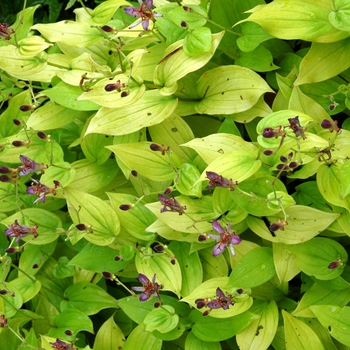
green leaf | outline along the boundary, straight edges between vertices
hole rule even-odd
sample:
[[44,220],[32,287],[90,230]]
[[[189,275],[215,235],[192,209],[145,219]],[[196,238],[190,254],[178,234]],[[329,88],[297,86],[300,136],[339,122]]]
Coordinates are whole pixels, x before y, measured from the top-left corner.
[[139,325],[130,333],[124,345],[123,350],[136,350],[134,349],[143,350],[160,350],[162,347],[162,340],[157,338],[151,333],[145,330],[143,325]]
[[204,341],[211,342],[218,342],[229,339],[239,333],[255,320],[258,316],[255,315],[248,311],[232,317],[222,319],[218,318],[210,317],[203,317],[202,313],[195,310],[190,314],[190,319],[193,323],[192,327],[192,331],[195,336]]
[[52,42],[56,42],[58,41],[76,47],[86,47],[94,45],[98,43],[104,38],[98,29],[93,27],[87,22],[77,22],[66,20],[60,22],[44,24],[36,24],[30,28],[36,30],[37,30],[47,39]]
[[236,287],[249,288],[261,285],[262,284],[272,278],[276,273],[274,265],[273,258],[272,249],[267,247],[260,247],[249,251],[245,256],[244,255],[234,267],[230,275],[230,279],[228,285],[230,288]]
[[310,327],[309,327],[303,322],[295,318],[283,309],[282,314],[284,322],[284,329],[286,345],[286,350],[296,350],[294,349],[307,350],[311,349],[318,350],[324,350],[324,347],[318,337]]
[[165,333],[169,332],[175,328],[178,324],[179,320],[179,316],[175,312],[174,308],[168,305],[162,305],[162,307],[153,310],[148,314],[144,320],[144,326],[146,331],[152,332],[156,330],[161,333]]
[[[55,328],[51,328],[48,334],[53,337],[68,340],[73,340],[78,332],[82,331],[86,331],[93,334],[93,326],[92,322],[89,317],[80,311],[75,309],[68,309],[63,311],[54,318],[54,324]],[[73,336],[68,336],[65,332],[69,329],[73,334]]]
[[281,283],[290,281],[300,272],[300,268],[296,265],[295,260],[295,256],[288,251],[288,246],[280,243],[273,243],[272,248],[273,246],[273,253],[274,263],[276,270],[277,275]]
[[[203,272],[203,280],[206,281],[218,277],[226,277],[229,271],[228,264],[223,254],[216,257],[213,256],[213,249],[215,242],[211,243],[207,243],[212,246],[206,248],[199,251],[199,256],[201,261]],[[198,247],[202,245],[196,242]],[[207,244],[203,245],[207,247]]]
[[92,230],[92,233],[86,233],[85,238],[92,243],[103,246],[111,244],[119,233],[120,227],[119,219],[111,209],[109,205],[99,198],[83,192],[71,189],[66,189],[65,193],[67,200],[68,209],[73,222],[75,225],[83,223]]
[[9,288],[11,291],[11,287],[15,287],[20,293],[23,299],[23,303],[25,303],[34,298],[39,292],[41,288],[41,283],[34,278],[36,277],[30,275],[26,276],[22,276],[17,278],[8,283]]
[[338,41],[331,43],[313,43],[310,50],[303,59],[300,65],[298,78],[294,83],[294,85],[301,85],[307,83],[313,83],[326,80],[339,74],[350,67],[350,39],[346,39],[344,40]]
[[214,115],[219,114],[229,114],[241,112],[248,110],[256,104],[263,93],[272,91],[268,85],[258,74],[247,68],[238,66],[229,65],[215,68],[208,71],[203,74],[196,84],[198,94],[203,99],[195,105],[197,113]]
[[343,31],[350,31],[350,27],[349,23],[350,19],[350,7],[349,3],[345,0],[335,0],[331,2],[332,9],[333,11],[329,13],[329,17],[328,18],[330,23],[336,28]]
[[274,38],[266,32],[261,26],[256,23],[252,22],[247,22],[242,25],[242,32],[243,36],[242,36],[237,39],[237,44],[240,50],[244,52],[251,52],[259,46],[263,42],[272,38]]
[[129,170],[136,170],[138,174],[154,181],[168,181],[173,179],[175,173],[174,173],[171,162],[175,155],[168,156],[168,154],[163,155],[159,152],[152,151],[150,148],[151,142],[143,142],[119,144],[106,147],[114,152],[118,160],[122,162]]
[[350,346],[350,337],[349,333],[350,321],[350,307],[344,306],[346,307],[341,308],[337,306],[329,305],[317,305],[309,307],[324,327],[327,328],[331,336],[346,346]]
[[128,1],[122,0],[109,0],[109,1],[101,3],[96,7],[94,9],[92,12],[90,22],[93,24],[99,25],[103,25],[109,22],[110,20],[119,7],[125,5],[129,5]]
[[87,315],[93,315],[99,312],[100,310],[108,308],[118,308],[117,301],[104,290],[100,287],[91,283],[81,282],[69,286],[66,290],[64,294],[65,299],[61,303],[61,310],[77,309]]
[[294,0],[292,3],[287,0],[275,1],[266,5],[259,5],[249,11],[251,14],[248,19],[237,23],[238,24],[245,21],[252,21],[262,26],[267,33],[278,38],[288,40],[299,39],[307,41],[326,43],[338,41],[349,36],[346,32],[340,31],[333,27],[328,21],[328,17],[330,13],[329,9],[314,1]]
[[132,104],[124,107],[112,108],[102,107],[92,119],[85,134],[94,133],[100,133],[110,135],[125,135],[141,129],[146,126],[150,126],[161,123],[162,121],[171,116],[175,109],[177,104],[177,99],[174,99],[173,96],[161,96],[158,90],[152,90],[144,93],[142,97]]
[[[261,305],[263,308],[261,313],[259,311],[260,317],[254,321],[247,327],[241,332],[237,335],[236,339],[239,346],[241,350],[267,349],[271,343],[275,336],[277,329],[279,317],[278,314],[278,309],[275,301],[273,299],[269,302],[265,301],[261,301],[257,299],[255,304],[263,304]],[[255,309],[254,306],[249,310],[254,313]]]
[[198,197],[202,197],[202,188],[201,184],[196,181],[200,178],[200,173],[198,169],[193,165],[189,163],[184,163],[177,169],[178,173],[175,179],[175,184],[176,188],[181,194],[191,196]]
[[187,335],[185,345],[185,350],[197,349],[200,350],[222,350],[221,346],[219,342],[210,342],[204,341],[195,336],[193,332],[191,332]]
[[193,57],[197,57],[211,51],[212,45],[211,36],[211,32],[209,28],[205,27],[200,27],[202,28],[197,28],[187,34],[184,40],[183,45],[184,52],[189,56]]
[[[184,6],[179,6],[172,10],[167,13],[173,21],[181,28],[185,27],[189,29],[194,29],[202,27],[207,22],[206,17],[207,17],[207,13],[202,7],[193,5],[191,6],[186,6],[189,8],[185,10]],[[185,26],[183,22],[185,22]]]
[[350,174],[350,162],[346,161],[342,166],[339,173],[340,191],[342,198],[344,198],[350,194],[350,184],[348,180],[349,180]]
[[[182,284],[182,279],[181,270],[179,265],[175,258],[174,254],[168,249],[163,253],[156,254],[152,254],[152,250],[149,248],[144,248],[136,255],[135,259],[135,263],[137,271],[147,276],[151,281],[155,273],[156,275],[156,281],[163,286],[163,290],[169,290],[177,294],[179,297]],[[175,260],[175,264],[171,263],[173,258]]]
[[[323,280],[329,280],[340,276],[343,271],[345,262],[347,262],[348,256],[346,251],[341,244],[329,238],[315,237],[313,239],[303,243],[291,245],[284,247],[290,252],[295,255],[295,264],[304,272],[309,275],[314,276],[318,279]],[[335,268],[329,268],[329,265],[333,262],[338,262],[340,265]]]

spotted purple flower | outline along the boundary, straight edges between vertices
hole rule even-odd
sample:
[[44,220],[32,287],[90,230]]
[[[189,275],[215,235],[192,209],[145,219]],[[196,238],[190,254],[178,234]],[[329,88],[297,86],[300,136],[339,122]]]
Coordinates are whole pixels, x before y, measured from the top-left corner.
[[301,126],[300,124],[299,117],[297,116],[293,118],[289,118],[288,120],[290,124],[289,126],[297,137],[302,137],[302,139],[306,139],[305,133],[306,129],[306,128]]
[[132,287],[132,290],[136,291],[140,291],[142,292],[139,298],[141,302],[142,301],[145,301],[149,299],[152,295],[157,298],[159,298],[159,290],[163,287],[156,282],[155,283],[156,277],[156,273],[153,277],[151,282],[145,275],[139,273],[138,278],[140,282],[143,286],[141,287]]
[[209,180],[210,181],[207,187],[208,188],[215,187],[228,188],[232,191],[234,190],[234,186],[238,184],[238,182],[237,181],[233,181],[223,177],[215,172],[207,171],[206,174],[206,176]]
[[223,253],[224,251],[227,247],[229,248],[232,255],[235,256],[235,253],[233,245],[237,245],[238,244],[242,241],[240,237],[236,235],[234,231],[231,234],[231,221],[228,225],[227,230],[226,230],[222,227],[218,221],[214,220],[212,223],[212,226],[214,230],[215,231],[221,235],[209,234],[205,235],[215,240],[219,243],[214,246],[213,252],[213,256],[217,256]]
[[38,198],[32,203],[35,203],[41,200],[44,204],[45,203],[46,197],[46,195],[52,193],[50,194],[56,195],[56,191],[57,185],[56,185],[52,188],[50,188],[39,181],[32,178],[30,179],[34,182],[32,182],[31,186],[27,188],[26,193],[32,195],[36,195]]
[[142,0],[138,0],[139,4],[140,4],[140,8],[134,7],[128,7],[124,8],[125,13],[126,13],[134,17],[140,17],[140,20],[139,20],[129,27],[129,29],[133,28],[142,22],[142,26],[144,30],[148,30],[149,26],[149,21],[155,22],[156,21],[155,17],[162,17],[162,15],[152,11],[153,1],[154,0],[146,0],[144,3]]
[[17,220],[12,224],[8,225],[8,227],[4,232],[7,237],[16,237],[16,241],[17,243],[23,238],[27,236],[32,234],[35,238],[39,235],[36,231],[38,227],[39,226],[35,225],[32,227],[25,226],[23,225],[19,225]]
[[25,176],[25,175],[39,171],[40,171],[43,173],[44,173],[43,169],[46,169],[48,166],[44,164],[40,164],[23,155],[20,155],[20,161],[21,161],[23,165],[22,165],[17,168],[21,169],[19,176]]
[[169,211],[172,212],[178,212],[180,216],[181,215],[183,214],[184,210],[186,210],[186,206],[181,206],[177,200],[174,197],[170,198],[165,195],[161,194],[158,194],[158,198],[162,205],[164,205],[165,206],[161,209],[161,213]]
[[57,338],[55,342],[50,342],[52,349],[61,350],[78,350],[78,349],[73,347],[73,344],[68,344],[64,342]]
[[0,37],[6,38],[4,39],[6,40],[10,40],[12,33],[13,35],[15,31],[13,29],[9,29],[9,24],[7,23],[0,23]]

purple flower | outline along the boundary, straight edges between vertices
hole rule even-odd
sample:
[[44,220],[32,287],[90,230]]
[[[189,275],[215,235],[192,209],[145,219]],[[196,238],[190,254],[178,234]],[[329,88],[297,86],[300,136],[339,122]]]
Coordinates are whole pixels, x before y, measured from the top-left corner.
[[238,184],[238,182],[236,181],[232,181],[232,179],[229,180],[214,172],[208,171],[206,173],[207,178],[211,181],[210,182],[207,187],[207,188],[216,187],[228,188],[232,191],[234,190],[234,186]]
[[21,171],[19,174],[19,176],[24,176],[31,173],[35,172],[40,171],[43,173],[45,172],[42,170],[48,168],[48,166],[44,164],[40,164],[23,155],[20,155],[20,161],[24,164],[18,167]]
[[145,301],[149,299],[152,295],[157,298],[159,298],[159,289],[162,289],[162,286],[155,282],[156,278],[156,274],[154,274],[154,275],[151,282],[145,275],[139,273],[138,278],[140,282],[143,286],[141,287],[132,287],[132,290],[136,291],[140,291],[142,292],[139,298],[141,302],[142,301]]
[[7,237],[17,237],[16,240],[17,243],[23,238],[31,234],[36,238],[39,235],[36,231],[38,227],[39,226],[35,225],[32,227],[25,226],[23,225],[19,225],[17,220],[12,224],[8,225],[8,230],[7,228],[4,232]]
[[234,248],[233,245],[237,245],[238,244],[242,241],[240,237],[236,235],[234,231],[231,234],[231,221],[228,225],[227,230],[224,230],[223,228],[218,221],[214,220],[212,223],[212,228],[213,226],[214,231],[218,232],[221,235],[209,234],[205,234],[209,237],[219,242],[219,243],[214,246],[213,252],[213,256],[217,256],[223,253],[224,251],[227,247],[229,248],[232,255],[235,256]]
[[73,347],[73,344],[68,344],[64,342],[57,338],[55,342],[50,342],[52,348],[58,350],[78,350],[78,349]]
[[289,118],[288,120],[290,124],[289,126],[297,137],[301,136],[303,138],[301,139],[306,139],[305,133],[306,129],[306,128],[301,126],[300,124],[299,117],[297,116],[293,118]]
[[129,27],[129,29],[133,28],[142,22],[142,26],[144,30],[148,30],[149,24],[149,20],[152,20],[152,22],[156,22],[155,17],[162,17],[162,15],[152,11],[153,1],[154,0],[146,0],[144,3],[142,0],[138,0],[139,4],[140,4],[140,8],[134,7],[128,7],[124,8],[125,13],[126,13],[134,17],[140,17],[140,20],[139,20],[135,23]]
[[184,210],[186,210],[186,206],[181,206],[177,200],[174,197],[170,198],[165,195],[161,194],[158,194],[158,198],[162,205],[164,205],[165,206],[161,209],[161,213],[169,211],[172,212],[178,212],[180,216],[181,215],[182,215]]
[[7,23],[0,23],[0,37],[6,38],[4,39],[6,40],[10,40],[11,36],[12,33],[13,35],[15,31],[13,29],[9,29],[9,24]]
[[50,194],[56,195],[56,191],[57,185],[56,185],[52,188],[50,188],[39,181],[32,178],[30,179],[34,182],[32,182],[31,186],[27,188],[26,193],[32,195],[36,195],[38,198],[32,203],[35,203],[41,200],[44,204],[45,203],[46,197],[46,195],[52,193]]

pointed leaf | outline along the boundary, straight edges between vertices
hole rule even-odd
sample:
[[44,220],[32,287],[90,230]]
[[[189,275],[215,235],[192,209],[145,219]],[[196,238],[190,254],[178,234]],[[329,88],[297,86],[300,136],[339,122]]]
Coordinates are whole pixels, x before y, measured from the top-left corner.
[[96,338],[94,342],[94,350],[114,350],[123,347],[125,342],[125,338],[121,330],[118,326],[114,321],[114,316],[112,316],[106,321],[105,321],[98,331]]
[[221,350],[222,348],[219,342],[210,342],[204,341],[195,336],[193,332],[191,332],[187,335],[185,345],[185,350],[190,350],[194,349],[203,350]]
[[179,316],[175,313],[175,309],[168,305],[163,305],[162,308],[153,309],[144,319],[144,324],[145,330],[150,332],[157,331],[161,333],[166,333],[171,331],[178,325],[179,321]]
[[205,27],[200,27],[202,28],[197,28],[187,34],[184,40],[183,45],[184,52],[188,55],[192,57],[197,57],[211,51],[212,46],[211,37],[211,32],[209,28]]
[[130,333],[124,345],[123,350],[136,350],[134,349],[143,350],[161,350],[162,346],[162,340],[157,338],[151,333],[145,330],[143,325],[139,325]]

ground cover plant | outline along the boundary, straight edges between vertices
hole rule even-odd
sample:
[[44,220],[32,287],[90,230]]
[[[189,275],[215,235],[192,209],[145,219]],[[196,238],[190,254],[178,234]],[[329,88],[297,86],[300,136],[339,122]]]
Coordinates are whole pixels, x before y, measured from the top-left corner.
[[246,0],[226,0],[142,1],[108,0],[90,8],[83,2],[70,1],[67,7],[76,6],[74,19],[44,23],[33,20],[41,5],[24,6],[13,23],[0,23],[0,257],[0,342],[9,350],[21,349],[170,350],[214,349],[343,350],[350,348],[350,271],[348,261],[350,226],[350,69],[350,5],[345,0]]

